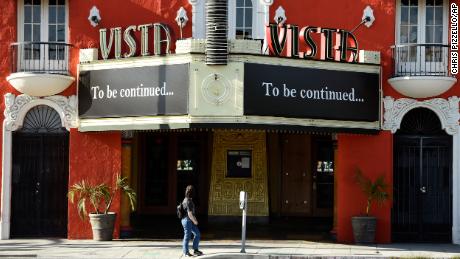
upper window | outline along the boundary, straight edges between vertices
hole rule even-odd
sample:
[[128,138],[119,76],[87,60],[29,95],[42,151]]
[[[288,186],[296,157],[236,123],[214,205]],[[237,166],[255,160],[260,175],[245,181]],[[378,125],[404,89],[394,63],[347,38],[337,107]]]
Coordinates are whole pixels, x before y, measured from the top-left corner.
[[398,5],[396,27],[396,32],[397,44],[394,48],[393,56],[395,60],[395,73],[399,75],[443,75],[447,72],[448,53],[447,38],[448,28],[447,18],[448,4],[448,0],[398,0]]
[[263,15],[259,16],[258,17],[260,10],[264,10],[259,0],[228,0],[228,35],[229,39],[263,39],[264,24],[263,19]]
[[252,0],[237,0],[236,3],[236,17],[235,38],[238,39],[251,39],[252,37],[252,21],[253,11]]
[[[425,57],[429,60],[436,58],[434,51],[428,51],[433,48],[428,45],[430,44],[444,44],[447,40],[447,32],[446,11],[447,9],[445,1],[441,0],[400,0],[398,20],[398,33],[397,38],[399,44],[407,45],[424,44],[427,49]],[[420,53],[415,46],[408,48],[407,62],[408,60],[415,61]]]
[[437,43],[441,44],[445,41],[444,38],[446,23],[445,24],[444,5],[443,0],[401,0],[400,10],[399,35],[399,43],[405,44],[406,43]]
[[65,44],[67,37],[67,8],[66,4],[67,0],[19,0],[18,8],[19,13],[18,20],[18,28],[23,28],[18,30],[18,37],[21,42],[17,51],[18,58],[21,60],[36,60],[33,62],[20,62],[21,67],[17,68],[23,71],[46,70],[50,72],[60,72],[63,68],[64,62],[57,62],[67,60],[68,54],[68,49]]
[[20,38],[26,42],[66,42],[66,0],[23,0],[23,16],[21,20],[23,27],[23,33]]

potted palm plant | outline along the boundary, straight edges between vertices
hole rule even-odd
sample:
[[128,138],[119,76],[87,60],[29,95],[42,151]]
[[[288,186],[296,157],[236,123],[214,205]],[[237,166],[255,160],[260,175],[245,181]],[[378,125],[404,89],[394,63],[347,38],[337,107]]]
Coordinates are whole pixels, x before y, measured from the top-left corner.
[[387,191],[388,186],[385,181],[383,175],[379,176],[375,181],[370,180],[370,179],[363,176],[361,171],[358,168],[355,175],[355,180],[360,186],[367,199],[364,215],[352,217],[352,225],[354,237],[356,243],[375,243],[375,238],[376,224],[377,220],[376,217],[370,216],[369,213],[372,203],[376,202],[381,205],[390,198],[389,194]]
[[[68,200],[73,203],[76,201],[77,210],[81,219],[85,219],[87,214],[89,216],[93,234],[93,240],[104,241],[112,240],[116,213],[109,211],[115,194],[119,191],[127,195],[130,204],[131,210],[135,210],[136,202],[136,193],[129,185],[126,177],[122,177],[118,174],[116,177],[115,185],[111,188],[107,183],[91,184],[87,181],[83,180],[72,185],[68,192]],[[90,213],[87,212],[87,207],[91,209]]]

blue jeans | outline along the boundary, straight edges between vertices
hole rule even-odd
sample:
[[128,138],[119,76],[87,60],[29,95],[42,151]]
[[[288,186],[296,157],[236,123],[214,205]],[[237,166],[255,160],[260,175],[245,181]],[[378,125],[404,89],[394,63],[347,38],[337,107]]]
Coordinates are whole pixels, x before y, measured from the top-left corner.
[[188,253],[189,249],[189,241],[191,237],[192,232],[194,236],[193,241],[193,248],[194,250],[198,250],[199,246],[200,236],[200,232],[198,228],[188,217],[184,217],[181,221],[182,225],[184,229],[183,248],[183,252],[184,254]]

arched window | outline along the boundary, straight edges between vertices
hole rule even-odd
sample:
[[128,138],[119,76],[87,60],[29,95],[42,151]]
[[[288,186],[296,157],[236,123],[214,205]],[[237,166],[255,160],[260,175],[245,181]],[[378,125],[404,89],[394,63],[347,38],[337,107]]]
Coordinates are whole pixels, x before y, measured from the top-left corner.
[[253,9],[252,0],[236,0],[236,15],[235,38],[238,39],[249,39],[253,38],[252,34],[253,28],[253,22],[252,24],[253,16]]

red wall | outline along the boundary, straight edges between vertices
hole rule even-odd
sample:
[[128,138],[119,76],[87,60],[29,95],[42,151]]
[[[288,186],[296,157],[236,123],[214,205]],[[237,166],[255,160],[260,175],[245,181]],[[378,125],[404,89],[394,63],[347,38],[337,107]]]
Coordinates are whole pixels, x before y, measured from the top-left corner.
[[[303,27],[308,25],[333,28],[352,29],[360,22],[364,8],[369,4],[373,9],[376,20],[371,28],[361,26],[354,34],[358,40],[360,49],[381,51],[382,61],[382,86],[385,94],[398,98],[403,97],[393,90],[387,81],[391,74],[391,55],[390,46],[395,43],[395,1],[367,0],[322,1],[314,0],[295,1],[291,0],[275,0],[270,9],[270,22],[272,22],[276,10],[280,5],[286,10],[287,22]],[[77,78],[78,62],[78,50],[82,48],[99,48],[99,28],[124,27],[148,23],[159,22],[168,24],[173,33],[173,41],[178,38],[179,30],[174,20],[177,11],[182,5],[186,9],[189,20],[184,30],[184,38],[192,37],[192,20],[191,7],[187,0],[102,0],[80,1],[69,0],[69,42],[75,46],[72,54],[71,73]],[[353,242],[350,217],[362,213],[365,200],[359,188],[352,178],[356,166],[360,167],[364,174],[374,178],[381,173],[385,173],[387,181],[392,183],[392,134],[386,131],[375,136],[339,134],[338,141],[337,171],[338,177],[338,241],[343,242]],[[81,133],[73,129],[70,134],[70,173],[69,186],[82,179],[93,181],[112,181],[115,174],[121,171],[121,133]],[[0,5],[2,12],[0,19],[0,85],[1,109],[4,110],[3,95],[8,92],[18,94],[5,79],[9,74],[10,61],[8,52],[10,43],[16,42],[17,0],[1,0]],[[78,219],[74,204],[69,204],[69,238],[91,238],[89,222]],[[390,203],[383,208],[373,207],[373,214],[378,216],[377,242],[390,242]],[[98,27],[92,27],[87,19],[92,6],[97,6],[101,13],[102,21]],[[457,83],[451,90],[441,97],[460,95],[460,90]],[[61,95],[76,95],[76,82]],[[113,204],[113,210],[119,212],[119,196]],[[354,203],[355,199],[361,199],[363,204]],[[0,113],[0,120],[3,120],[3,113]],[[139,32],[136,37],[139,41]],[[458,0],[452,1],[459,4]]]
[[[354,175],[357,167],[361,170],[364,176],[374,180],[379,176],[383,174],[387,183],[392,186],[392,174],[393,170],[392,165],[392,134],[388,131],[383,131],[378,135],[358,135],[338,134],[338,154],[336,167],[337,187],[337,241],[348,243],[354,242],[351,224],[351,217],[353,216],[365,214],[366,198],[354,179]],[[391,202],[386,202],[384,206],[380,207],[376,204],[371,207],[370,214],[377,217],[376,243],[387,243],[391,241]]]
[[385,95],[400,96],[397,92],[393,90],[387,81],[391,73],[391,55],[390,46],[394,45],[395,41],[395,1],[367,0],[361,0],[329,1],[305,0],[300,1],[282,0],[275,0],[270,10],[270,22],[274,22],[275,12],[280,5],[285,9],[287,20],[287,24],[295,24],[301,27],[308,26],[313,26],[351,30],[360,23],[365,7],[369,5],[373,10],[376,19],[370,29],[363,25],[354,32],[359,45],[359,49],[378,51],[381,53],[381,63],[383,70],[382,77],[383,87]]
[[[178,25],[174,20],[180,7],[185,7],[189,20],[183,30],[183,37],[188,38],[192,36],[192,9],[187,0],[111,0],[108,2],[105,0],[94,0],[92,1],[69,1],[70,21],[70,42],[78,48],[99,48],[99,29],[104,28],[122,27],[124,29],[131,25],[140,25],[150,23],[163,23],[168,25],[171,31],[173,42],[180,37],[180,33]],[[88,21],[89,11],[94,5],[98,8],[102,19],[98,27],[92,27]],[[140,53],[140,32],[136,32],[137,46],[137,53]],[[152,52],[152,41],[149,41],[150,52]],[[149,37],[154,36],[150,32]],[[174,51],[174,45],[170,49]]]
[[[281,5],[286,10],[287,24],[295,24],[301,27],[306,26],[315,26],[351,30],[360,23],[364,8],[369,4],[374,11],[374,15],[376,19],[370,29],[363,25],[354,32],[359,44],[359,49],[380,51],[381,55],[382,75],[382,85],[384,96],[389,95],[397,98],[401,97],[386,81],[391,75],[391,47],[395,42],[395,1],[365,0],[334,1],[333,5],[330,1],[305,0],[301,1],[276,0],[270,10],[270,22],[272,22],[277,8]],[[337,208],[337,238],[339,242],[353,242],[351,223],[351,216],[362,214],[365,207],[365,198],[358,185],[354,182],[353,177],[356,167],[360,168],[364,174],[374,179],[383,172],[391,185],[392,173],[392,135],[387,132],[382,132],[378,135],[339,135],[338,140],[337,174],[338,182],[337,191],[338,195]],[[377,236],[377,242],[390,242],[391,228],[390,222],[391,208],[389,204],[382,208],[373,207],[371,213],[378,217]],[[355,202],[359,198],[362,202]]]
[[[92,133],[80,133],[76,130],[72,128],[70,136],[69,154],[70,166],[69,186],[83,179],[91,183],[100,183],[104,182],[113,185],[116,173],[121,173],[121,134],[118,132]],[[82,221],[78,216],[75,204],[69,202],[68,221],[68,239],[92,238],[91,229],[88,219]],[[117,213],[115,237],[119,237],[120,205],[120,197],[118,193],[114,199],[113,204],[110,211],[113,211]]]
[[[177,24],[174,20],[178,9],[182,6],[186,8],[189,21],[183,31],[183,38],[191,37],[192,32],[191,13],[191,7],[187,0],[112,0],[108,1],[102,0],[94,0],[92,1],[69,1],[69,42],[75,46],[72,56],[72,73],[77,77],[78,57],[78,50],[85,48],[99,48],[99,29],[104,28],[122,27],[123,29],[131,25],[137,25],[160,22],[168,25],[172,32],[173,41],[177,40],[180,34]],[[82,179],[87,179],[94,182],[111,182],[116,174],[121,172],[121,136],[119,132],[113,133],[109,132],[99,133],[81,133],[76,130],[72,130],[70,136],[70,185]],[[68,239],[92,238],[90,225],[88,220],[82,221],[78,216],[74,205],[69,203]],[[94,6],[98,7],[102,19],[98,27],[92,27],[88,21],[89,11]],[[116,224],[115,237],[119,237],[119,226],[120,200],[118,195],[113,204],[112,210],[118,213]],[[75,84],[62,94],[68,95],[77,93]],[[137,56],[140,51],[140,33],[136,32],[137,44]],[[152,41],[150,41],[150,48],[152,53]],[[170,50],[175,50],[173,45]]]
[[[1,12],[0,19],[0,107],[1,111],[5,109],[4,99],[3,98],[4,94],[10,92],[17,93],[9,84],[6,80],[6,78],[10,73],[9,45],[13,42],[15,42],[17,33],[16,29],[16,25],[17,17],[16,12],[17,8],[16,1],[12,0],[6,1],[0,1],[0,8]],[[0,121],[3,122],[4,118],[4,113],[0,111]],[[2,136],[2,127],[0,127],[0,143],[3,143]],[[0,185],[1,187],[2,173],[0,170]],[[0,156],[2,156],[2,150],[0,147]],[[1,160],[0,163],[1,166]]]

